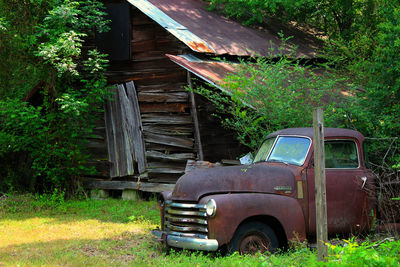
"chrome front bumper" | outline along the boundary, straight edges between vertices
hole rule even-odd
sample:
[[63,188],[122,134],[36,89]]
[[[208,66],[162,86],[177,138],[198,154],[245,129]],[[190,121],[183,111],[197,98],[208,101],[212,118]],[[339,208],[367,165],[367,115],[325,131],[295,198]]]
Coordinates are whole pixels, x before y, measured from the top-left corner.
[[157,239],[157,240],[166,244],[170,246],[180,248],[193,250],[214,251],[218,250],[218,241],[215,239],[206,239],[187,237],[174,235],[166,233],[160,230],[153,230],[152,233]]

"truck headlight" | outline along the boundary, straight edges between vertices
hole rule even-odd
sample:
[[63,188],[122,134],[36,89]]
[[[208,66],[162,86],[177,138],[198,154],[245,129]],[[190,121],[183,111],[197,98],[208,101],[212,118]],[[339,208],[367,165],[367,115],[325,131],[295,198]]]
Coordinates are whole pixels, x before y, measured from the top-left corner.
[[206,214],[210,217],[214,217],[216,213],[216,203],[214,199],[210,199],[206,204]]

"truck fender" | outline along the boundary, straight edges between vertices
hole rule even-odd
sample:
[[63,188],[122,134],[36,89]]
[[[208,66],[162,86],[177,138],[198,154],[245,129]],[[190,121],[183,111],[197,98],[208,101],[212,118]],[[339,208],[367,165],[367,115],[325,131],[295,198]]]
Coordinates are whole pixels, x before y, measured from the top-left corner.
[[297,200],[291,197],[273,194],[251,193],[243,193],[239,194],[226,194],[210,195],[202,198],[200,202],[205,204],[210,199],[214,199],[217,207],[215,216],[208,219],[209,238],[218,240],[219,245],[227,244],[232,238],[239,225],[244,221],[253,217],[263,218],[269,218],[276,219],[282,226],[287,241],[296,240],[304,241],[306,237],[306,230],[304,214],[300,205]]

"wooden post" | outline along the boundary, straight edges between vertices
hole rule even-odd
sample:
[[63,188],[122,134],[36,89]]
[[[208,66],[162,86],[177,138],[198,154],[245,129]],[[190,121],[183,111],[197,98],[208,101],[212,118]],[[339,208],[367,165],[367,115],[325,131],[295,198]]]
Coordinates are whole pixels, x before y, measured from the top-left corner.
[[314,133],[314,153],[315,175],[315,187],[316,215],[316,220],[318,260],[323,262],[327,256],[327,248],[326,244],[328,240],[327,229],[327,219],[326,196],[326,182],[325,167],[324,144],[324,135],[323,116],[323,112],[321,108],[314,109],[313,119]]
[[195,134],[194,132],[195,142],[197,146],[198,154],[198,160],[203,161],[204,159],[201,141],[200,135],[200,131],[197,113],[195,98],[193,91],[193,85],[191,77],[191,73],[187,70],[187,79],[189,86],[191,89],[189,93],[190,97],[191,109],[192,116],[193,118],[194,126]]

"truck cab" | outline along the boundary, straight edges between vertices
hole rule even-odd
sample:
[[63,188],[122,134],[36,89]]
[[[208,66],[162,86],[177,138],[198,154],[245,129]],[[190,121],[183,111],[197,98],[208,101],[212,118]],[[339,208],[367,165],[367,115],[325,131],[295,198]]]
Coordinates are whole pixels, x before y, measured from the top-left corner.
[[[172,247],[210,251],[214,251],[222,247],[226,248],[229,252],[251,253],[257,251],[267,251],[274,252],[277,248],[285,246],[294,240],[298,241],[313,240],[316,236],[313,128],[292,128],[274,132],[266,137],[256,154],[252,164],[227,167],[221,167],[192,171],[179,178],[172,192],[162,192],[159,202],[161,217],[161,229],[152,232],[161,241]],[[372,227],[376,212],[374,181],[374,177],[367,167],[364,152],[364,135],[354,130],[331,128],[325,128],[325,158],[328,234],[332,236],[367,231]]]

